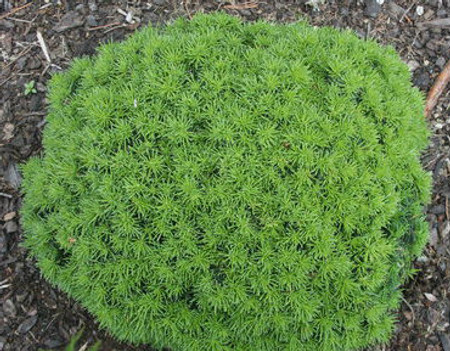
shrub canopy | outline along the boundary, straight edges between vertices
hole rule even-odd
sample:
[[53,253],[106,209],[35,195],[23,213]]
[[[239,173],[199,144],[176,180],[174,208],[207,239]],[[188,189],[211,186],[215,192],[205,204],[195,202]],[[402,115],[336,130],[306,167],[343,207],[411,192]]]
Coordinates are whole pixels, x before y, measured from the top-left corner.
[[421,209],[428,199],[430,178],[422,169],[418,157],[428,141],[421,94],[411,86],[409,71],[392,48],[384,48],[371,41],[362,41],[352,34],[329,28],[315,28],[303,23],[282,25],[260,22],[249,24],[223,14],[198,15],[191,21],[181,19],[162,29],[145,28],[122,43],[103,44],[95,57],[75,60],[68,71],[51,78],[48,123],[44,133],[45,156],[31,159],[23,168],[25,197],[22,213],[27,245],[45,277],[82,303],[113,335],[123,340],[179,350],[350,350],[388,339],[395,319],[393,312],[402,296],[399,287],[410,270],[412,258],[420,252],[428,236]]

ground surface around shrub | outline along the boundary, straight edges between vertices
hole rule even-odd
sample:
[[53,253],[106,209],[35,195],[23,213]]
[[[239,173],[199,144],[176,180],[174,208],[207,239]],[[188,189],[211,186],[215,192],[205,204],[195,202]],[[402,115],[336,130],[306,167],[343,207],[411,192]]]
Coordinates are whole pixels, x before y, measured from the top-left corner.
[[[57,349],[67,343],[71,335],[85,326],[82,344],[92,344],[99,339],[103,340],[102,350],[152,350],[151,346],[134,347],[116,342],[104,331],[99,330],[93,318],[75,302],[43,280],[24,249],[20,247],[22,232],[19,223],[18,210],[20,206],[18,164],[41,151],[41,132],[45,124],[46,105],[45,96],[46,83],[52,72],[65,69],[72,58],[83,55],[92,55],[100,42],[121,40],[141,26],[149,24],[158,25],[180,16],[189,17],[198,11],[209,12],[220,9],[249,21],[261,18],[289,23],[301,17],[316,25],[328,25],[355,30],[362,37],[374,37],[382,43],[391,43],[411,68],[414,84],[425,92],[429,90],[435,78],[450,57],[450,30],[447,22],[450,17],[450,0],[408,1],[387,1],[380,7],[376,1],[328,1],[315,9],[304,0],[292,1],[230,2],[210,0],[206,1],[168,1],[164,0],[142,1],[63,1],[55,1],[3,1],[0,6],[0,33],[2,64],[0,80],[0,290],[0,350],[36,350],[40,348]],[[371,350],[389,350],[450,351],[450,203],[450,93],[447,87],[429,121],[433,134],[430,146],[423,156],[423,166],[433,173],[434,182],[432,203],[426,210],[430,228],[430,241],[423,256],[416,260],[417,275],[405,285],[404,302],[399,312],[397,329],[391,343]],[[38,32],[42,34],[45,50],[38,40]],[[26,95],[24,84],[35,81],[33,88],[29,85]]]

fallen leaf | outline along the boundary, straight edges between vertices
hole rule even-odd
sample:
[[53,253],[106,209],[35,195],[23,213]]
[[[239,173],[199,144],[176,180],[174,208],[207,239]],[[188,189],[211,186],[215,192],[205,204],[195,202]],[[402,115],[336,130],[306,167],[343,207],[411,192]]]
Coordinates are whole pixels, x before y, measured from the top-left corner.
[[429,117],[437,102],[439,98],[444,91],[447,85],[450,80],[450,61],[449,61],[438,76],[428,94],[426,101],[425,112],[425,117]]
[[12,185],[15,189],[19,189],[22,179],[22,178],[18,170],[18,168],[14,162],[10,162],[6,171],[4,175],[4,179]]
[[15,306],[11,299],[8,299],[4,301],[3,306],[3,310],[6,316],[13,317],[15,317],[17,311]]
[[38,318],[37,315],[36,315],[27,319],[20,324],[17,330],[18,333],[21,334],[25,334],[29,332],[27,331],[30,331],[36,323]]
[[13,219],[14,217],[15,219],[16,213],[15,211],[11,211],[13,212],[6,213],[3,218],[4,221],[9,221]]
[[438,300],[433,294],[429,293],[424,293],[425,296],[429,301],[434,302],[438,301]]
[[412,312],[406,311],[404,312],[403,313],[405,317],[408,321],[412,320],[413,316]]
[[3,128],[4,138],[5,140],[9,140],[13,138],[14,134],[14,128],[15,130],[14,124],[10,123],[6,123]]
[[28,316],[33,316],[37,315],[37,310],[38,309],[34,308],[28,312],[27,313]]

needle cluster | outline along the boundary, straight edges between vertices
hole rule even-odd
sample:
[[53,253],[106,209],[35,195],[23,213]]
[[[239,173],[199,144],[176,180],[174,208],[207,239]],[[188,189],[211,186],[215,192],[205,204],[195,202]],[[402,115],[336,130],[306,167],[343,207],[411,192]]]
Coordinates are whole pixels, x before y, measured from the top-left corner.
[[421,211],[429,196],[430,177],[420,166],[419,155],[427,143],[428,134],[423,114],[423,96],[411,86],[409,71],[392,48],[361,40],[353,34],[329,28],[315,28],[303,23],[282,25],[260,22],[249,24],[224,14],[196,15],[192,21],[181,19],[163,29],[146,28],[121,43],[103,44],[95,57],[76,59],[67,72],[53,76],[50,87],[48,123],[43,138],[45,154],[24,164],[24,200],[22,214],[26,244],[45,277],[86,307],[118,339],[178,350],[281,350],[324,351],[356,349],[389,339],[401,295],[399,287],[411,271],[411,259],[420,253],[427,239],[427,227]]

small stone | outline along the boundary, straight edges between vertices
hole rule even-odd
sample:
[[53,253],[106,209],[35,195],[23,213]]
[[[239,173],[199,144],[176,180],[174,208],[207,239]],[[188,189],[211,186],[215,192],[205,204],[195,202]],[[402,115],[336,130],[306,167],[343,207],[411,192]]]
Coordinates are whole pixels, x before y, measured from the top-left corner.
[[14,22],[9,20],[2,20],[0,21],[0,25],[1,25],[8,29],[13,29],[14,27]]
[[390,1],[387,5],[388,11],[397,17],[401,17],[405,12],[405,9],[394,2]]
[[27,61],[27,57],[22,57],[18,59],[16,64],[18,69],[21,70],[25,68]]
[[37,315],[35,315],[31,317],[22,322],[19,326],[17,330],[18,333],[21,334],[25,334],[33,328],[37,321]]
[[436,51],[437,46],[436,45],[436,44],[431,41],[430,41],[426,43],[426,48],[430,49],[428,50],[432,52]]
[[30,106],[29,106],[31,111],[40,111],[42,108],[42,97],[37,94],[33,94],[30,100]]
[[44,84],[40,82],[37,82],[36,84],[36,88],[38,92],[45,92],[46,90],[46,88]]
[[411,60],[407,62],[407,64],[411,72],[415,71],[418,67],[419,69],[420,65],[417,61],[413,60]]
[[343,16],[347,16],[349,15],[349,11],[348,7],[341,7],[339,10],[340,15]]
[[437,228],[432,228],[430,232],[430,245],[436,248],[438,243],[438,233]]
[[417,40],[417,39],[413,41],[413,46],[418,49],[424,48],[423,47],[423,42],[419,40]]
[[131,11],[127,12],[125,17],[125,21],[131,24],[133,21],[133,13],[134,12]]
[[64,340],[57,338],[53,338],[45,341],[44,344],[47,348],[52,349],[60,347],[63,345],[64,345]]
[[423,70],[414,80],[415,85],[419,87],[419,88],[426,89],[431,82],[430,78],[429,73]]
[[439,333],[439,337],[442,344],[443,348],[444,351],[450,351],[450,334]]
[[430,20],[434,15],[434,11],[430,9],[426,11],[423,17],[424,17],[425,20]]
[[429,337],[427,341],[431,343],[433,344],[429,344],[428,344],[425,350],[426,351],[441,351],[441,348],[438,346],[434,345],[437,341],[437,337],[436,337],[432,335],[432,336]]
[[5,254],[8,250],[7,240],[5,235],[4,233],[0,231],[0,255],[1,255]]
[[450,221],[448,221],[444,223],[441,228],[441,236],[443,240],[450,234]]
[[98,23],[94,15],[88,15],[86,18],[86,22],[88,25],[89,26],[93,27],[98,25]]
[[3,50],[8,54],[10,54],[12,50],[13,46],[13,42],[12,35],[8,34],[4,34],[6,35],[2,35],[0,38],[2,40]]
[[82,16],[75,11],[70,11],[63,16],[58,24],[52,28],[57,32],[62,32],[66,30],[75,28],[83,25],[84,21]]
[[429,261],[428,257],[425,256],[421,256],[417,258],[416,261],[420,263],[427,263]]
[[16,308],[14,304],[11,299],[8,299],[4,301],[3,306],[3,310],[6,316],[13,317],[15,317],[17,312]]
[[[2,315],[2,320],[1,318],[2,323],[0,323],[0,331],[1,335],[9,335],[12,331],[10,327],[5,323],[4,319],[4,315]],[[6,350],[7,350],[7,348],[3,349]],[[7,344],[8,345],[7,343],[5,346],[5,348]],[[12,348],[8,349],[11,350],[11,349]]]
[[424,13],[424,7],[419,5],[419,6],[416,7],[416,13],[418,16],[422,16]]
[[435,128],[439,130],[442,129],[444,125],[441,123],[436,123],[435,126]]
[[15,266],[15,270],[16,274],[21,274],[24,266],[25,265],[21,262],[16,262]]
[[98,9],[98,7],[96,3],[91,1],[90,1],[88,5],[90,11],[93,12],[97,11]]
[[3,350],[6,343],[6,338],[4,337],[0,337],[0,351]]
[[431,325],[435,325],[440,321],[441,317],[441,313],[438,311],[432,308],[429,308],[428,311],[428,320]]
[[9,140],[13,138],[14,136],[14,131],[15,127],[14,124],[8,122],[8,123],[5,124],[3,128],[3,139],[5,140]]
[[17,302],[21,303],[25,301],[26,297],[28,296],[28,292],[25,290],[24,290],[20,292],[17,292],[15,297],[16,297]]
[[82,11],[83,13],[84,8],[84,4],[80,3],[82,4],[78,4],[75,8],[75,10],[81,13]]
[[431,207],[429,210],[429,212],[433,214],[438,215],[445,213],[445,206],[443,205],[438,205]]
[[381,6],[377,0],[365,0],[366,6],[364,10],[364,14],[369,17],[374,18],[376,18],[380,12],[381,10]]
[[154,0],[153,3],[158,6],[162,6],[166,4],[166,0]]
[[31,58],[29,63],[28,68],[31,70],[39,69],[42,65],[41,61],[39,59],[35,58]]
[[8,221],[4,226],[6,233],[9,234],[16,232],[18,228],[17,223],[14,221]]
[[445,58],[441,56],[442,57],[440,57],[437,59],[435,64],[441,69],[445,66],[446,62]]

